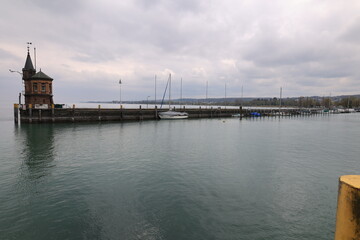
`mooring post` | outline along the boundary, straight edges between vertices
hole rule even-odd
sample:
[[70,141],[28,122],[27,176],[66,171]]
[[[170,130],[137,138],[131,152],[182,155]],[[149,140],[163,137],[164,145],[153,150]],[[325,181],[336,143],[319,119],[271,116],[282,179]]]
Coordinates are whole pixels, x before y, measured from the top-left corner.
[[54,111],[54,104],[51,104],[51,112],[52,122],[55,122],[54,113],[55,109]]
[[154,119],[157,119],[158,115],[157,110],[157,106],[155,106],[155,107],[154,111],[155,109]]
[[16,125],[18,123],[19,109],[19,104],[14,104],[14,121]]
[[101,121],[101,105],[98,105],[98,120]]
[[39,122],[43,121],[42,120],[42,110],[40,109],[38,109],[38,112]]
[[29,111],[29,123],[33,122],[32,121],[32,104],[30,104],[28,105]]
[[349,240],[360,239],[360,175],[346,175],[340,177],[339,182],[337,213],[336,218],[336,223],[335,240]]
[[73,111],[72,122],[76,121],[75,120],[75,104],[73,104]]
[[120,120],[123,120],[123,105],[120,105]]
[[139,106],[139,120],[143,120],[142,112],[142,108],[140,104]]

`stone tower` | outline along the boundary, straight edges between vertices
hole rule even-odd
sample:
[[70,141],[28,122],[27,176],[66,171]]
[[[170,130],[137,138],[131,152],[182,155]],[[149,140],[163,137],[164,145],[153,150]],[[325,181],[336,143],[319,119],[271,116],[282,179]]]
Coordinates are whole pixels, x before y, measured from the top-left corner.
[[48,76],[40,70],[37,74],[33,66],[31,58],[29,52],[29,48],[28,50],[27,56],[24,68],[22,69],[25,88],[25,104],[27,105],[32,104],[34,108],[35,106],[47,107],[51,107],[51,104],[53,104],[52,83],[53,79]]

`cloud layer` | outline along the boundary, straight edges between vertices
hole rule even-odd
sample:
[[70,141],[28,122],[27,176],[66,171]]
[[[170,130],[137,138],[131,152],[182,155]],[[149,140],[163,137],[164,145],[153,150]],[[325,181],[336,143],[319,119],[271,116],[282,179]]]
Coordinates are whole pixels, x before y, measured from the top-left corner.
[[358,86],[360,73],[360,2],[353,0],[344,2],[335,0],[321,1],[309,0],[277,1],[243,0],[207,1],[132,0],[117,1],[111,0],[99,1],[91,0],[55,1],[35,0],[31,1],[7,0],[2,3],[0,26],[2,33],[0,49],[0,62],[3,69],[0,74],[1,100],[15,99],[21,88],[21,82],[18,74],[10,74],[7,69],[22,70],[26,55],[26,41],[32,41],[37,50],[37,68],[54,78],[55,101],[112,100],[118,99],[119,93],[118,79],[122,78],[123,100],[140,100],[150,96],[154,99],[154,75],[157,74],[157,99],[161,97],[169,72],[173,75],[173,96],[179,95],[180,79],[183,78],[183,97],[205,97],[206,81],[209,85],[209,97],[224,97],[224,86],[227,85],[227,95],[233,97],[240,96],[242,85],[244,90],[244,96],[272,97],[278,95],[281,85],[285,96],[359,94]]

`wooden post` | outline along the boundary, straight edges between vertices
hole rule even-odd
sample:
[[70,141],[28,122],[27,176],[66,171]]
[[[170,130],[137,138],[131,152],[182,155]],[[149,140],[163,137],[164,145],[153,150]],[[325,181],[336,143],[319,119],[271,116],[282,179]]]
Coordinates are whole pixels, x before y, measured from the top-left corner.
[[55,109],[54,111],[54,104],[51,104],[51,112],[52,122],[55,122],[54,113]]
[[120,120],[123,120],[123,107],[124,106],[120,105]]
[[101,121],[101,105],[98,105],[98,120]]
[[158,109],[157,111],[157,106],[155,106],[155,112],[154,119],[156,120],[158,117],[158,112],[157,114]]
[[340,177],[339,182],[338,203],[337,208],[336,223],[335,240],[349,240],[360,239],[360,175],[346,175]]
[[42,110],[40,109],[38,109],[38,112],[39,122],[43,121],[42,120]]
[[19,104],[14,104],[14,120],[15,124],[18,124],[19,110]]
[[73,111],[72,122],[75,122],[75,104],[73,104]]
[[32,121],[32,104],[29,104],[28,106],[29,110],[28,108],[29,112],[29,123],[33,122]]
[[139,119],[140,121],[143,120],[142,112],[142,108],[140,104],[139,107]]

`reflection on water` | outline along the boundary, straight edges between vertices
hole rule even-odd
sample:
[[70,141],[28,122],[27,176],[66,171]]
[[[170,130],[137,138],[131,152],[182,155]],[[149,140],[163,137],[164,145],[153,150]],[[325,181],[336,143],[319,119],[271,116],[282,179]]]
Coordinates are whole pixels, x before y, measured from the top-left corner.
[[54,162],[54,149],[55,151],[54,142],[54,125],[31,125],[23,124],[17,129],[23,137],[24,141],[23,146],[22,144],[21,154],[23,158],[23,165],[21,169],[21,175],[29,180],[34,180],[39,179],[51,173],[51,168],[55,167]]
[[0,140],[0,158],[2,166],[0,170],[0,239],[7,239],[256,239],[332,239],[334,227],[338,176],[344,174],[357,174],[360,170],[358,163],[360,152],[356,139],[360,136],[360,115],[296,118],[222,119],[208,119],[177,121],[150,121],[134,123],[57,124],[21,125],[16,129],[12,123],[0,124],[3,136]]

